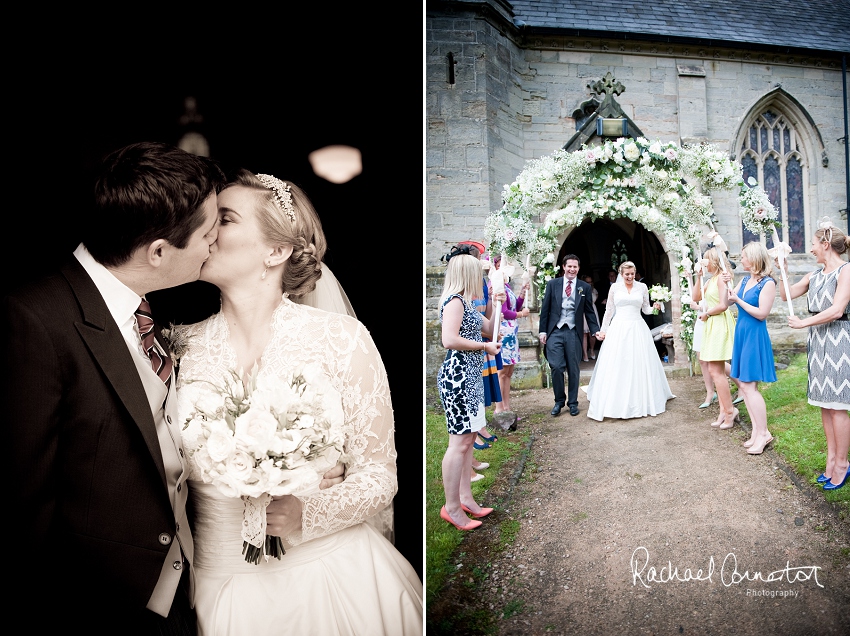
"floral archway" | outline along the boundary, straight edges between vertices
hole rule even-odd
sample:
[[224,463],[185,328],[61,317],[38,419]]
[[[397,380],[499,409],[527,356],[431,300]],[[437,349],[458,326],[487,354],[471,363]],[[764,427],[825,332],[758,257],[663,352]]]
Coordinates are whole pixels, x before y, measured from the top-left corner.
[[[710,194],[715,191],[737,190],[740,215],[745,226],[756,235],[769,234],[776,226],[777,212],[764,190],[752,180],[744,184],[742,166],[709,144],[679,146],[674,142],[652,141],[640,137],[606,140],[601,146],[585,147],[573,152],[558,150],[550,155],[529,161],[513,183],[504,187],[502,208],[488,215],[484,234],[491,252],[525,263],[525,270],[537,272],[538,284],[555,276],[558,267],[554,262],[558,236],[567,228],[579,226],[585,219],[625,217],[664,237],[668,252],[678,271],[683,298],[681,318],[684,327],[692,325],[696,314],[689,308],[690,278],[694,262],[700,258],[699,247],[700,236],[715,229],[715,217]],[[688,357],[692,356],[689,328],[681,328],[680,335],[685,342]]]

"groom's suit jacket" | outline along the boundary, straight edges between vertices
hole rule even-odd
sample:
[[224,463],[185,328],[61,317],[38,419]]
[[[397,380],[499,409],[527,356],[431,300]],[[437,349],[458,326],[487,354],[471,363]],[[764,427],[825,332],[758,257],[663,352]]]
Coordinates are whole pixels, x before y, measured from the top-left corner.
[[[564,277],[558,277],[549,281],[546,286],[539,316],[539,331],[550,335],[555,329],[560,318],[563,297]],[[576,286],[575,297],[575,328],[580,340],[584,333],[584,322],[583,317],[587,319],[591,334],[595,334],[599,329],[599,325],[593,309],[592,298],[592,289],[589,284],[576,278],[575,282]]]
[[17,600],[23,605],[33,599],[39,601],[43,619],[61,616],[63,600],[71,610],[82,604],[93,618],[125,606],[143,612],[162,571],[173,564],[166,556],[176,544],[176,523],[166,484],[165,470],[152,409],[132,354],[93,281],[74,257],[57,272],[2,299],[2,362],[7,370],[1,397],[5,423],[6,494],[12,498],[4,557],[12,557]]

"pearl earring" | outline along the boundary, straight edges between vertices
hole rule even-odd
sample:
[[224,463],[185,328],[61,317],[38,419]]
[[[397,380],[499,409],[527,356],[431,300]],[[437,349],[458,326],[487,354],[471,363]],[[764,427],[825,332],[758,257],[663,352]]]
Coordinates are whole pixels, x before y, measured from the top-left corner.
[[261,276],[261,280],[263,280],[267,277],[266,276],[268,269],[268,265],[267,263],[264,271]]

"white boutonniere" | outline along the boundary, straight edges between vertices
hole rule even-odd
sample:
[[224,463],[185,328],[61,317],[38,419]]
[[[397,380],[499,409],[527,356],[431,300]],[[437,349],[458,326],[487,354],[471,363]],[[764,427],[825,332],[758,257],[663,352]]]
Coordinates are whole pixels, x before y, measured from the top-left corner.
[[578,291],[579,296],[584,297],[585,295],[585,291],[583,288],[579,288]]

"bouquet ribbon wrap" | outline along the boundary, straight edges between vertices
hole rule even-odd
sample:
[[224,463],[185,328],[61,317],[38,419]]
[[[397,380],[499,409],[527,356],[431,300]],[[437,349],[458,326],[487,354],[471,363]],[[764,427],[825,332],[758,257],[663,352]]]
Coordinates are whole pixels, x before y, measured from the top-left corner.
[[[504,275],[502,269],[491,268],[489,275],[493,295],[505,292],[505,286]],[[495,343],[498,339],[499,329],[501,321],[499,317],[501,316],[502,306],[502,302],[494,302],[493,307],[493,317],[494,321],[493,335],[491,339]],[[504,254],[501,262],[505,262]]]
[[790,291],[787,272],[785,268],[786,257],[791,253],[791,249],[789,245],[779,240],[778,234],[774,226],[773,233],[773,239],[774,247],[767,251],[771,256],[777,259],[782,275],[786,298],[788,306],[789,316],[794,316],[793,306]]

